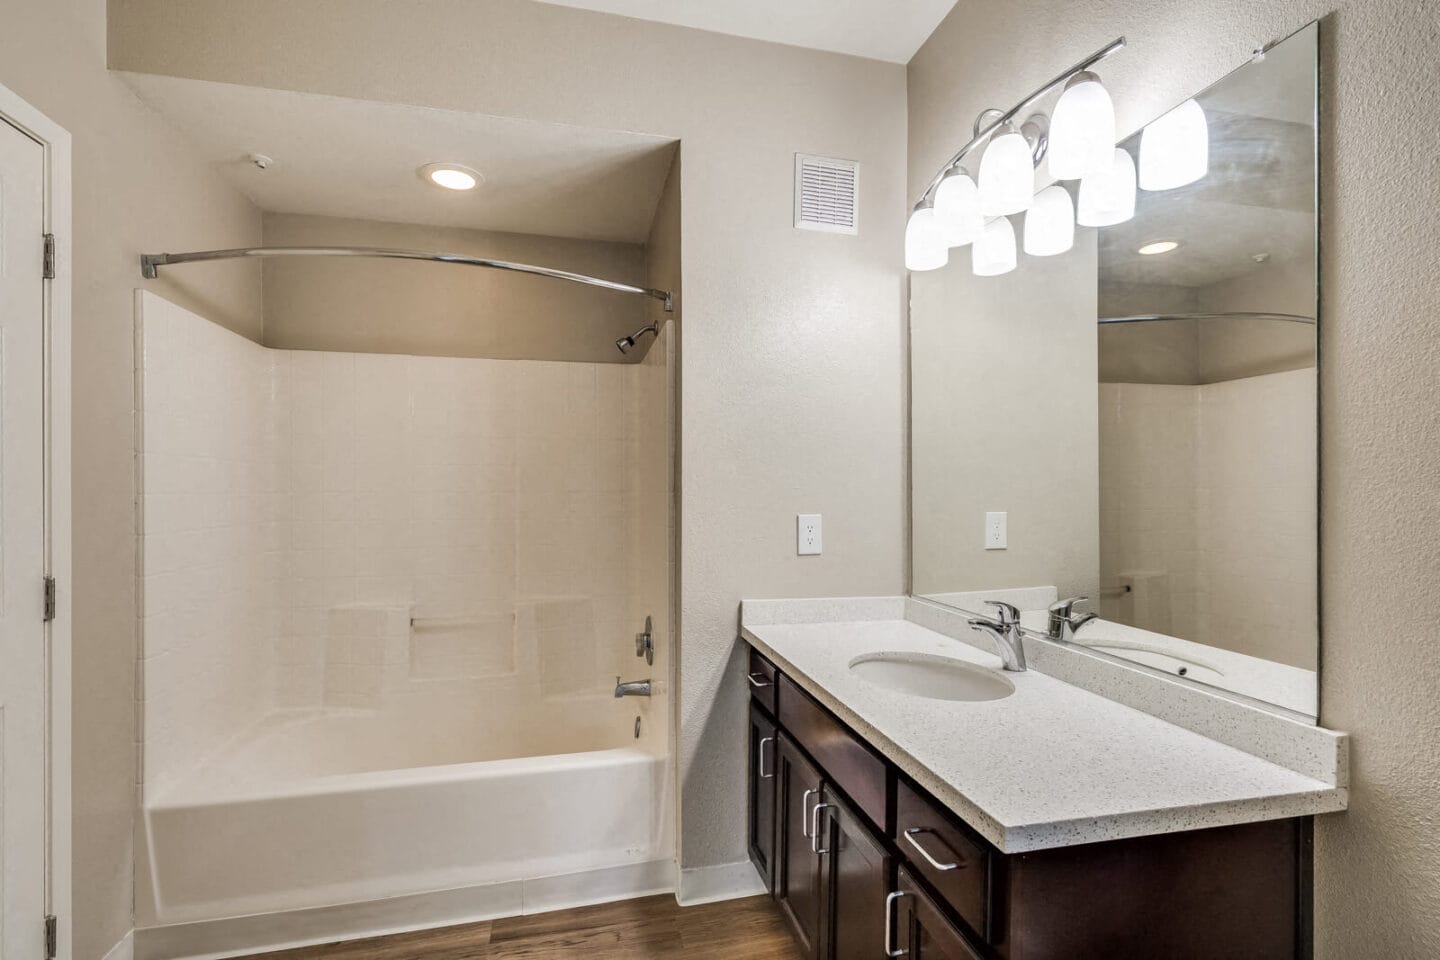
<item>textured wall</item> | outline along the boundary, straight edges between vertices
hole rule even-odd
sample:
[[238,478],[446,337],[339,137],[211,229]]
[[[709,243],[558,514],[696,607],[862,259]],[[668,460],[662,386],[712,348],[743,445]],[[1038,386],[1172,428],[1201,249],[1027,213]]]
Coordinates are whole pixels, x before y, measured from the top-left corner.
[[[903,278],[905,71],[899,66],[517,0],[317,0],[297,4],[288,0],[113,0],[110,65],[123,69],[636,131],[681,139],[685,310],[680,366],[681,715],[679,736],[682,865],[694,867],[743,861],[744,689],[736,643],[738,602],[745,597],[896,593],[904,589]],[[798,152],[838,156],[861,162],[860,236],[847,237],[793,229],[793,156]],[[793,516],[802,511],[826,515],[825,556],[797,558]]]
[[1121,131],[1131,131],[1244,61],[1253,47],[1329,12],[1322,41],[1321,606],[1321,721],[1353,734],[1351,810],[1319,820],[1316,832],[1316,953],[1320,958],[1422,957],[1440,954],[1440,751],[1440,665],[1432,600],[1440,570],[1440,498],[1435,495],[1435,464],[1440,458],[1440,327],[1435,323],[1433,255],[1440,238],[1434,151],[1396,147],[1395,131],[1423,130],[1433,123],[1440,86],[1440,5],[1422,0],[1297,0],[1257,4],[1226,0],[1026,0],[957,8],[910,64],[910,194],[915,196],[985,106],[1008,104],[1058,69],[1120,33],[1131,46],[1101,69],[1118,105]]

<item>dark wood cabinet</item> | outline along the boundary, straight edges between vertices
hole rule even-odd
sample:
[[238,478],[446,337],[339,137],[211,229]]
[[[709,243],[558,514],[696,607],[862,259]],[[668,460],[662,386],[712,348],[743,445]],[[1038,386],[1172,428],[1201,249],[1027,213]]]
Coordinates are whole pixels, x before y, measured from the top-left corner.
[[[891,904],[894,944],[885,947],[892,957],[902,957],[908,960],[982,960],[981,956],[970,944],[963,933],[948,919],[940,906],[925,893],[903,867],[897,872],[896,893]],[[1075,957],[1089,955],[1076,953]]]
[[774,896],[804,953],[812,960],[820,958],[820,929],[822,914],[822,887],[818,844],[811,831],[815,807],[819,804],[823,783],[819,770],[808,761],[792,741],[782,733],[777,735],[775,800],[776,810]]
[[748,842],[749,856],[765,882],[767,890],[774,890],[775,799],[777,759],[776,724],[753,702],[749,714],[749,769]]
[[881,839],[874,834],[864,820],[828,788],[822,796],[821,831],[821,850],[826,914],[821,942],[822,955],[833,960],[872,960],[879,956],[885,933],[882,907],[890,889],[891,860]]

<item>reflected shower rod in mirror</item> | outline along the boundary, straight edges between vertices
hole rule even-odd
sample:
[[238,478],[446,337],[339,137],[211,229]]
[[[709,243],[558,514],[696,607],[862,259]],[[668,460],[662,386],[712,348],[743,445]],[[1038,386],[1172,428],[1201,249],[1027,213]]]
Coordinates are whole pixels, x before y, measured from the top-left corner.
[[1238,319],[1276,321],[1313,325],[1317,322],[1313,317],[1295,314],[1267,312],[1240,312],[1154,314],[1145,314],[1099,318],[1097,322],[1101,324],[1117,324],[1165,321]]
[[360,257],[441,262],[523,273],[589,285],[623,293],[643,295],[662,301],[666,312],[673,312],[673,297],[670,291],[658,290],[556,269],[514,262],[486,259],[450,253],[367,247],[252,247],[178,253],[146,254],[141,256],[142,276],[147,279],[157,279],[158,267],[184,263],[248,258],[303,257]]

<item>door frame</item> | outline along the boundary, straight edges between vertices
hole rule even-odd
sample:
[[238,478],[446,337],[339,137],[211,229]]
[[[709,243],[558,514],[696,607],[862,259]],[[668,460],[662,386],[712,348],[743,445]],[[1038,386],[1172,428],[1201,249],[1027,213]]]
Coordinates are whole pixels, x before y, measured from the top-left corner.
[[56,960],[70,960],[72,953],[72,836],[71,832],[72,728],[71,421],[72,198],[71,187],[71,134],[6,87],[0,84],[0,118],[43,145],[45,169],[43,231],[55,237],[55,279],[46,280],[43,301],[45,354],[43,379],[44,451],[45,574],[58,582],[54,619],[45,624],[47,651],[46,851],[46,911],[57,918]]

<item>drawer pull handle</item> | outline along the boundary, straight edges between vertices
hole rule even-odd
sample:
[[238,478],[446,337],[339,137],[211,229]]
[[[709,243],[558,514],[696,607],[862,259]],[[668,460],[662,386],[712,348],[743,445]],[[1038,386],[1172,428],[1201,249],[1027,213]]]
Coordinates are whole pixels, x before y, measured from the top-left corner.
[[804,791],[802,795],[802,815],[801,819],[802,833],[802,838],[810,839],[809,824],[810,819],[809,804],[809,800],[812,795],[818,793],[818,788],[811,788]]
[[831,803],[820,802],[816,804],[811,813],[811,841],[812,852],[819,855],[829,854],[829,850],[820,848],[820,811],[836,806]]
[[[913,827],[904,830],[904,837],[913,848],[935,869],[943,872],[958,869],[962,865],[960,857],[955,862],[941,863],[916,839],[919,834],[926,834],[935,835],[935,831],[928,828]],[[943,840],[938,837],[943,846]]]
[[898,958],[906,954],[907,950],[898,946],[892,947],[895,942],[895,918],[898,911],[895,905],[898,900],[908,895],[905,891],[895,891],[888,894],[885,901],[884,952],[887,957]]
[[774,682],[764,679],[765,674],[761,673],[748,673],[747,678],[752,687],[758,689],[772,686]]
[[775,738],[773,737],[765,737],[760,739],[757,752],[758,775],[760,779],[770,779],[774,777],[774,772],[766,774],[765,755],[765,749],[767,744],[773,744]]

